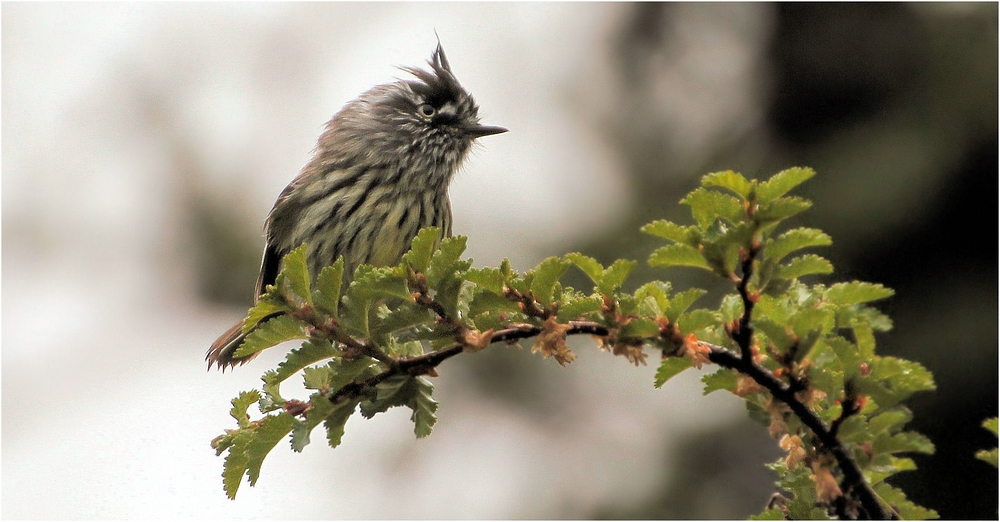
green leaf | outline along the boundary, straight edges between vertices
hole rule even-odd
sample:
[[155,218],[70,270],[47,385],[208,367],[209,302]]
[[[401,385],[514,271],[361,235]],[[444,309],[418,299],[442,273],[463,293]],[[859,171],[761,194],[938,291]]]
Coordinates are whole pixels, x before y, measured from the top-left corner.
[[253,307],[249,309],[247,316],[244,320],[242,330],[243,334],[251,331],[261,322],[274,317],[279,314],[289,311],[290,309],[287,303],[278,295],[272,292],[268,292],[260,296],[260,297]]
[[344,261],[343,256],[339,256],[336,262],[332,265],[323,268],[317,278],[317,288],[313,293],[313,301],[316,307],[326,313],[334,317],[337,317],[343,282]]
[[738,374],[734,371],[723,368],[714,373],[705,375],[701,379],[705,385],[703,393],[705,395],[718,390],[724,390],[734,392],[737,387]]
[[491,311],[495,311],[513,313],[519,313],[521,310],[517,303],[503,296],[489,292],[484,292],[476,294],[469,306],[471,315],[477,315],[484,312]]
[[891,433],[899,429],[912,419],[912,415],[908,409],[900,407],[901,408],[891,409],[872,417],[869,421],[869,430],[872,435],[879,435],[885,433]]
[[758,203],[769,203],[784,195],[797,186],[814,176],[815,172],[811,168],[794,167],[782,171],[776,174],[766,181],[759,184],[756,191]]
[[686,314],[681,314],[677,322],[682,334],[688,334],[717,325],[719,322],[719,317],[717,313],[704,309],[698,309]]
[[977,459],[981,460],[990,464],[995,468],[999,467],[998,466],[998,448],[994,448],[991,450],[981,450],[977,451],[975,455]]
[[724,324],[728,324],[740,318],[743,314],[743,305],[742,300],[739,295],[733,294],[729,294],[722,298],[719,310],[721,320]]
[[471,269],[466,272],[464,278],[480,287],[496,294],[502,294],[505,278],[499,269],[487,267],[480,269]]
[[252,435],[245,448],[247,458],[246,471],[251,487],[255,484],[259,476],[261,466],[264,459],[274,446],[290,432],[294,418],[285,412],[275,415],[269,415],[260,420],[258,426],[253,430]]
[[243,342],[233,355],[237,357],[244,357],[256,353],[285,341],[304,338],[308,337],[302,323],[298,320],[288,315],[280,315],[261,323],[258,327],[248,334]]
[[343,437],[346,423],[349,418],[356,410],[358,403],[358,399],[353,399],[341,404],[337,405],[335,409],[327,416],[324,422],[324,426],[327,431],[328,443],[332,449],[336,447],[341,443]]
[[374,398],[360,402],[360,410],[363,416],[369,419],[378,413],[382,413],[393,407],[406,405],[412,398],[414,388],[408,385],[414,377],[407,375],[395,375],[384,380],[377,385],[375,389],[376,393]]
[[663,386],[669,379],[691,366],[691,360],[686,357],[668,357],[663,359],[655,374],[654,387],[659,388]]
[[754,328],[765,335],[775,346],[779,353],[785,353],[795,342],[795,340],[786,329],[786,327],[767,319],[754,319],[753,324]]
[[664,220],[657,220],[646,225],[641,228],[642,232],[669,240],[692,247],[696,247],[698,243],[697,238],[697,228],[690,226],[683,226]]
[[577,266],[594,282],[595,286],[600,284],[604,275],[604,267],[595,259],[577,252],[565,254],[564,258]]
[[371,300],[389,298],[396,298],[411,302],[413,298],[407,284],[406,277],[400,267],[371,267],[363,264],[356,272],[355,277],[348,290],[353,299]]
[[695,302],[701,297],[707,293],[707,291],[699,288],[692,288],[675,294],[666,310],[664,310],[665,316],[672,322],[676,322],[681,315]]
[[885,503],[893,507],[898,517],[904,520],[920,520],[935,519],[939,518],[938,513],[934,510],[921,507],[908,500],[903,492],[885,482],[881,482],[874,485],[873,489],[877,496]]
[[282,261],[282,269],[278,281],[283,281],[285,286],[280,284],[276,285],[284,291],[289,291],[302,302],[312,305],[312,297],[310,289],[311,280],[307,266],[307,245],[303,244],[285,255]]
[[261,411],[268,412],[281,408],[285,401],[280,394],[280,384],[285,380],[307,366],[321,360],[341,355],[339,351],[327,339],[315,337],[307,340],[298,348],[291,350],[283,361],[278,365],[277,370],[269,370],[262,376],[264,396],[259,402]]
[[637,317],[632,319],[620,328],[618,335],[619,339],[646,339],[660,336],[659,326],[656,321],[646,317]]
[[534,275],[531,284],[531,292],[535,299],[545,307],[549,305],[553,299],[553,289],[556,283],[563,274],[570,266],[570,261],[561,259],[553,256],[544,260],[532,271]]
[[742,222],[745,216],[743,203],[737,198],[727,194],[702,188],[697,188],[688,195],[680,202],[691,207],[692,214],[701,229],[705,229],[720,217],[734,223]]
[[775,261],[779,261],[792,252],[808,247],[825,246],[832,244],[832,239],[826,234],[818,229],[806,228],[797,228],[788,231],[776,238],[769,241],[764,250],[766,257]]
[[413,239],[411,243],[410,251],[405,254],[403,258],[405,262],[411,266],[415,272],[422,273],[427,271],[432,255],[439,240],[442,231],[437,227],[426,227],[421,229]]
[[704,176],[701,181],[702,185],[706,187],[720,187],[731,191],[743,199],[748,199],[752,186],[750,182],[745,177],[740,174],[730,170],[730,171],[715,172]]
[[996,417],[986,419],[982,424],[982,427],[986,429],[991,432],[994,436],[998,436],[998,418]]
[[603,304],[602,298],[596,295],[588,296],[574,297],[559,307],[557,317],[558,321],[563,322],[577,319],[591,313],[599,312]]
[[887,453],[889,454],[903,452],[916,452],[928,454],[934,454],[934,444],[925,436],[916,432],[905,432],[892,435],[887,433],[883,433],[875,437],[873,444],[873,452],[876,454]]
[[310,442],[310,433],[317,425],[325,420],[337,407],[327,398],[320,393],[314,393],[310,398],[310,407],[305,414],[305,420],[300,420],[296,419],[293,424],[291,432],[291,447],[294,452],[301,452]]
[[658,248],[650,256],[648,262],[650,266],[657,267],[688,266],[702,268],[708,270],[712,269],[703,255],[696,249],[686,245],[680,244],[673,244]]
[[404,304],[390,311],[384,317],[380,317],[371,327],[372,335],[381,335],[388,334],[423,324],[433,323],[437,318],[434,314],[425,307],[412,304]]
[[440,249],[433,254],[427,269],[427,278],[429,285],[433,288],[437,288],[444,279],[451,277],[458,271],[468,269],[471,264],[466,262],[464,263],[460,261],[460,256],[465,252],[467,241],[467,236],[455,236],[441,241]]
[[779,198],[767,204],[761,204],[754,216],[755,220],[760,223],[764,223],[783,220],[793,216],[811,208],[812,204],[811,202],[802,198],[794,197],[789,197]]
[[794,259],[778,267],[777,277],[784,279],[796,279],[807,275],[820,274],[829,274],[833,272],[833,265],[827,260],[820,256],[812,254],[808,254]]
[[839,305],[849,305],[868,302],[886,298],[893,295],[895,291],[878,284],[855,281],[853,282],[836,284],[827,289],[824,295],[825,299],[832,303]]
[[601,293],[605,295],[610,295],[620,288],[628,276],[636,265],[636,261],[622,259],[618,259],[609,267],[603,272],[601,281],[598,286]]
[[431,433],[433,427],[437,420],[435,414],[438,408],[438,403],[431,398],[434,387],[428,380],[422,377],[418,377],[413,380],[415,388],[414,396],[412,401],[409,405],[413,412],[410,419],[414,422],[414,432],[417,438],[421,438],[425,437]]
[[658,281],[652,281],[641,286],[634,294],[636,300],[642,302],[651,299],[656,303],[656,309],[655,314],[650,315],[660,316],[664,315],[662,311],[669,307],[670,303],[669,294],[671,287],[668,282]]
[[237,421],[240,428],[246,428],[250,425],[249,417],[247,413],[248,407],[260,399],[259,391],[253,390],[241,392],[239,396],[235,398],[231,401],[233,407],[229,414]]
[[863,361],[869,361],[874,357],[875,345],[876,344],[873,331],[869,324],[866,322],[855,319],[851,321],[851,326],[854,331],[856,341],[859,351],[859,355]]

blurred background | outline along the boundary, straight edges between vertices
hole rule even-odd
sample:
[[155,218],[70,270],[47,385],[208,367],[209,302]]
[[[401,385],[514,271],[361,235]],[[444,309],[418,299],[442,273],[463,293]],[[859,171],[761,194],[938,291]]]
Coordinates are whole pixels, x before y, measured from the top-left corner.
[[759,178],[793,165],[812,166],[819,174],[801,190],[816,205],[796,222],[830,232],[835,244],[823,252],[839,269],[834,281],[855,278],[886,284],[898,293],[880,306],[895,320],[895,330],[880,337],[880,352],[920,361],[934,373],[940,389],[913,398],[914,428],[935,441],[937,454],[913,457],[920,468],[895,480],[913,499],[949,518],[997,518],[998,473],[972,455],[998,443],[979,423],[997,414],[998,328],[997,4],[719,4],[457,4],[3,3],[2,8],[2,509],[3,518],[743,518],[763,510],[776,479],[762,466],[781,454],[764,429],[747,420],[738,399],[719,393],[702,398],[698,373],[686,372],[659,391],[652,388],[655,364],[637,369],[596,350],[589,338],[572,341],[580,358],[567,368],[503,346],[446,362],[436,380],[439,421],[431,438],[415,441],[405,408],[369,420],[351,418],[341,447],[331,451],[318,433],[302,455],[280,444],[266,460],[257,487],[242,486],[235,502],[226,499],[211,439],[233,425],[228,402],[284,356],[279,348],[228,374],[204,371],[206,347],[249,307],[262,244],[261,225],[277,194],[305,163],[326,119],[360,92],[403,75],[395,65],[423,65],[440,37],[457,77],[479,102],[484,121],[512,131],[482,140],[451,188],[456,233],[468,235],[475,266],[495,265],[505,256],[521,271],[548,256],[579,250],[606,262],[621,257],[641,260],[633,281],[656,277],[717,290],[701,303],[714,307],[719,282],[682,269],[667,273],[643,267],[655,244],[637,229],[654,218],[689,219],[678,200],[706,173],[729,168]]

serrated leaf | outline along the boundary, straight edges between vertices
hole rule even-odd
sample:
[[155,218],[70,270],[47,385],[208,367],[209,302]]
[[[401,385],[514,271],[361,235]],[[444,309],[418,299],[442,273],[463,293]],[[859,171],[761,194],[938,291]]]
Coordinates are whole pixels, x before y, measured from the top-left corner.
[[285,412],[275,415],[269,415],[260,420],[257,425],[252,431],[252,435],[246,446],[245,451],[247,458],[247,475],[251,486],[255,485],[258,478],[263,460],[271,450],[290,432],[294,418]]
[[531,271],[534,275],[531,284],[531,292],[535,299],[545,307],[549,305],[553,299],[553,289],[556,283],[563,274],[569,267],[571,263],[570,261],[558,258],[553,256],[545,259],[536,267]]
[[978,459],[991,464],[994,468],[998,468],[998,456],[1000,456],[1000,452],[997,447],[991,450],[980,450],[975,453],[975,457]]
[[298,320],[288,315],[279,315],[262,323],[255,329],[247,335],[244,341],[234,353],[235,358],[245,357],[289,340],[305,338],[308,336],[302,323]]
[[851,321],[851,326],[853,330],[859,351],[859,355],[864,362],[870,360],[874,357],[875,345],[876,344],[873,331],[868,323],[860,320],[855,319]]
[[702,329],[711,327],[719,324],[718,314],[709,310],[703,309],[698,309],[686,314],[682,314],[679,318],[677,322],[682,334],[689,334]]
[[758,202],[763,203],[768,203],[784,195],[797,186],[814,176],[815,172],[811,168],[794,167],[782,171],[776,174],[766,181],[758,184],[756,192]]
[[767,319],[754,319],[753,324],[754,328],[765,335],[775,346],[779,353],[785,353],[795,342],[795,340],[786,329],[786,327]]
[[471,282],[484,289],[497,294],[503,294],[504,277],[500,270],[496,268],[487,267],[479,269],[471,269],[466,272],[464,276],[466,280]]
[[760,223],[764,223],[784,220],[811,208],[812,204],[810,201],[798,197],[791,196],[779,198],[767,204],[762,204],[754,215],[754,219]]
[[337,317],[343,282],[344,261],[343,256],[339,256],[334,264],[323,268],[317,277],[317,287],[313,294],[313,301],[315,306],[322,311],[334,317]]
[[720,217],[734,223],[740,223],[745,218],[743,203],[737,198],[727,194],[702,188],[697,188],[688,195],[680,202],[691,207],[692,215],[701,229],[705,229]]
[[345,425],[350,416],[356,411],[358,400],[354,399],[338,405],[324,420],[324,426],[327,431],[328,443],[332,449],[336,447],[341,443],[344,433]]
[[697,246],[697,241],[692,241],[692,231],[697,230],[693,227],[680,225],[664,220],[657,220],[646,225],[641,228],[642,232],[693,247]]
[[602,297],[593,295],[589,296],[574,297],[559,307],[557,316],[557,320],[562,323],[582,317],[588,314],[600,311],[603,303]]
[[229,452],[224,460],[222,473],[224,490],[230,499],[234,499],[248,467],[249,463],[249,458],[246,452],[246,447],[251,434],[247,431],[242,431],[234,435],[234,439],[232,443],[228,448]]
[[602,278],[598,286],[600,292],[605,295],[611,295],[622,286],[624,282],[636,265],[636,262],[631,260],[618,259],[613,264],[603,271]]
[[250,405],[254,404],[260,399],[260,395],[257,390],[243,391],[235,398],[231,402],[233,406],[229,414],[237,421],[240,428],[245,428],[249,426],[249,417],[247,411]]
[[704,176],[701,181],[702,185],[708,187],[710,186],[723,188],[731,191],[739,196],[743,199],[747,199],[751,190],[751,183],[742,175],[730,170],[728,171],[716,172]]
[[320,393],[314,393],[310,398],[310,407],[305,416],[305,420],[296,419],[293,423],[290,440],[292,450],[296,452],[301,452],[310,442],[310,436],[311,432],[315,427],[326,419],[337,407],[333,403]]
[[396,298],[411,302],[413,298],[406,281],[406,277],[399,267],[370,267],[363,264],[356,272],[355,277],[348,290],[349,294],[354,298],[369,300],[389,298]]
[[411,386],[408,386],[409,382],[415,378],[408,375],[397,375],[388,378],[379,383],[375,388],[375,398],[360,402],[360,410],[363,416],[369,419],[378,413],[386,412],[391,407],[406,405],[411,399],[415,389]]
[[686,357],[668,357],[661,362],[655,374],[654,387],[659,388],[663,386],[669,379],[678,374],[692,365],[691,360]]
[[832,244],[832,240],[830,236],[818,229],[806,228],[797,228],[788,231],[774,239],[769,241],[764,250],[766,257],[775,261],[779,261],[792,252],[808,247],[825,246]]
[[285,287],[281,290],[291,292],[303,302],[312,305],[312,296],[310,288],[311,280],[307,265],[307,245],[303,244],[285,255],[282,261],[282,268],[279,276],[282,276]]
[[283,361],[277,366],[277,371],[270,374],[264,379],[265,383],[280,383],[293,375],[305,367],[318,361],[340,355],[340,351],[327,340],[320,338],[312,338],[307,340],[298,348],[291,350]]
[[855,281],[846,283],[839,283],[831,286],[824,294],[825,299],[834,304],[841,305],[849,305],[863,303],[886,298],[894,295],[894,291],[879,284]]
[[410,419],[414,422],[414,432],[417,438],[423,438],[430,434],[437,419],[435,415],[438,408],[438,403],[432,399],[432,395],[434,387],[429,381],[422,377],[418,377],[413,380],[415,391],[412,401],[409,405],[413,412]]
[[994,436],[998,436],[998,417],[995,417],[986,419],[982,424],[982,427],[986,429],[991,432]]
[[912,414],[905,408],[890,409],[873,417],[869,421],[869,431],[874,435],[879,435],[883,433],[891,433],[899,429],[912,419]]
[[470,314],[477,315],[486,312],[498,312],[519,313],[521,310],[517,303],[501,295],[495,294],[491,292],[476,293],[469,306]]
[[804,276],[816,274],[829,274],[833,273],[833,264],[824,258],[813,254],[806,254],[806,255],[798,257],[778,267],[777,276],[781,279],[797,279]]
[[724,390],[734,392],[737,386],[738,374],[731,370],[723,368],[714,373],[705,375],[701,379],[705,385],[703,394],[707,395],[712,392],[720,390]]
[[664,312],[664,315],[672,322],[676,322],[680,316],[695,302],[701,297],[707,293],[707,291],[699,288],[692,288],[675,294],[671,300],[670,304]]
[[437,318],[434,314],[425,307],[411,304],[405,304],[388,312],[385,316],[378,319],[371,327],[372,335],[378,335],[389,334],[404,329],[423,324],[433,323]]
[[885,503],[893,507],[898,517],[904,520],[918,520],[937,519],[939,516],[936,511],[919,506],[908,500],[903,492],[885,482],[881,482],[874,485],[873,489],[877,496]]
[[649,318],[643,317],[637,317],[632,319],[619,329],[618,337],[622,339],[646,339],[659,336],[659,326],[657,322]]
[[464,263],[460,263],[460,258],[466,248],[467,240],[467,236],[455,236],[442,240],[439,249],[432,256],[426,272],[428,282],[432,288],[437,288],[444,279],[453,276],[457,271],[466,269],[470,266]]
[[260,323],[266,320],[274,317],[289,310],[287,303],[279,296],[271,292],[267,292],[260,297],[253,307],[248,310],[248,314],[243,323],[242,332],[247,333],[251,331]]
[[743,314],[743,305],[740,296],[733,294],[729,294],[722,298],[719,310],[723,324],[728,324],[740,318]]
[[427,271],[431,259],[441,234],[441,230],[437,227],[426,227],[421,229],[413,239],[411,243],[410,251],[405,254],[403,260],[411,266],[415,272],[422,273]]
[[925,436],[916,432],[904,432],[891,435],[886,433],[876,436],[872,447],[875,454],[887,453],[912,452],[916,452],[930,454],[934,453],[934,444]]
[[696,249],[686,245],[680,244],[673,244],[658,248],[650,256],[648,262],[649,266],[658,267],[689,266],[711,270],[711,267],[703,255]]
[[601,283],[604,272],[604,267],[595,259],[577,252],[565,254],[564,258],[578,267],[594,282],[595,286]]

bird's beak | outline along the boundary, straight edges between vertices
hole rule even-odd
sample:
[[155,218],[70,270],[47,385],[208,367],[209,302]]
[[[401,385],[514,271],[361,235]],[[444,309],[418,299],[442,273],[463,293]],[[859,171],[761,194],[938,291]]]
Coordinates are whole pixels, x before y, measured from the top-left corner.
[[505,132],[509,130],[502,127],[477,124],[473,125],[470,125],[464,128],[466,134],[473,139]]

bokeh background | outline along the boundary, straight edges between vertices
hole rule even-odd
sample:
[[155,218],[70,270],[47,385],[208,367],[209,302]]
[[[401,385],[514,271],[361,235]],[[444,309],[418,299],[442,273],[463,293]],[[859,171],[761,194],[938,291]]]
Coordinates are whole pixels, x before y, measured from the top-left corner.
[[[919,361],[934,372],[940,389],[913,399],[914,428],[930,436],[939,450],[895,482],[945,518],[997,518],[997,472],[972,456],[998,442],[978,424],[997,413],[998,327],[997,4],[653,4],[408,4],[3,3],[2,9],[2,518],[743,518],[763,509],[775,480],[762,465],[780,454],[765,430],[746,419],[738,400],[720,393],[702,397],[696,372],[689,372],[654,391],[652,366],[637,369],[596,350],[590,340],[573,341],[580,358],[569,367],[503,347],[446,362],[436,380],[440,419],[431,438],[414,441],[406,410],[349,422],[342,446],[331,451],[319,437],[300,455],[281,445],[266,459],[257,488],[243,487],[234,503],[221,492],[221,464],[208,442],[231,424],[228,401],[283,357],[280,349],[228,374],[205,371],[204,350],[249,304],[262,241],[260,227],[277,193],[302,168],[327,118],[360,92],[403,74],[392,66],[423,64],[440,36],[459,80],[475,95],[485,121],[512,131],[482,140],[451,189],[456,232],[470,236],[468,255],[483,267],[509,256],[516,269],[528,269],[546,256],[579,250],[606,262],[622,256],[643,261],[655,246],[636,229],[653,218],[687,219],[677,202],[705,173],[729,168],[762,178],[790,165],[810,165],[820,174],[802,190],[816,205],[798,221],[830,232],[835,244],[825,251],[842,279],[857,278],[893,286],[898,294],[881,306],[895,319],[895,330],[880,337],[881,351]],[[718,284],[688,271],[655,272],[641,264],[634,278],[669,277],[679,287]]]

